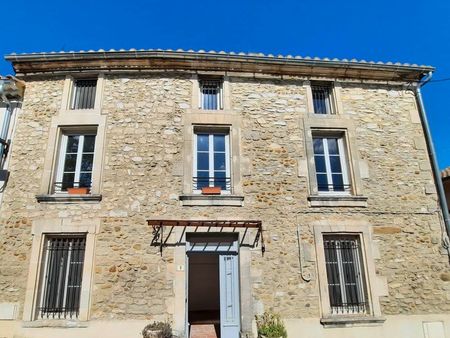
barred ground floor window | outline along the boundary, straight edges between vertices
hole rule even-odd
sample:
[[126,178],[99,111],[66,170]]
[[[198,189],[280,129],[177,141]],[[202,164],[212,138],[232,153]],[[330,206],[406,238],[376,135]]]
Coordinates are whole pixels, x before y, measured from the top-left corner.
[[40,291],[40,302],[38,308],[38,318],[43,319],[69,319],[78,318],[80,309],[80,300],[86,242],[86,236],[78,236],[50,236],[45,238],[43,257],[42,277]]
[[344,314],[367,313],[367,300],[365,282],[362,263],[362,254],[359,236],[355,235],[325,235],[323,239],[329,298],[332,314]]

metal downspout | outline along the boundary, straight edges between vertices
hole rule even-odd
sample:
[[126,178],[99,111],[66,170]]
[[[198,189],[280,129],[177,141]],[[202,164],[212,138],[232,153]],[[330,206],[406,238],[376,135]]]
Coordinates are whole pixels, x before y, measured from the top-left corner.
[[424,80],[420,81],[416,89],[416,98],[425,138],[429,154],[434,177],[437,189],[440,206],[442,210],[447,236],[444,236],[443,242],[446,249],[450,257],[450,243],[449,239],[450,235],[450,220],[449,213],[444,190],[435,150],[432,140],[431,134],[421,93],[421,89],[426,83],[430,81],[432,76],[432,72],[429,72]]

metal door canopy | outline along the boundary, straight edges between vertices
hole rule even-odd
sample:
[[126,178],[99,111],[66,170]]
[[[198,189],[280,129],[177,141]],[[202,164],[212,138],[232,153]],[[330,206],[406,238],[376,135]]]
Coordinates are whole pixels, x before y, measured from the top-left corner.
[[[153,219],[147,221],[148,225],[152,226],[153,232],[153,237],[151,245],[160,247],[161,255],[164,246],[175,246],[185,244],[185,236],[188,236],[187,232],[192,233],[215,235],[213,233],[234,234],[240,233],[239,241],[235,245],[244,246],[249,246],[255,249],[260,243],[262,254],[264,254],[265,248],[262,225],[262,221],[256,220],[175,220]],[[249,230],[256,230],[254,237]],[[174,229],[182,228],[181,234]],[[193,234],[188,235],[193,237]]]

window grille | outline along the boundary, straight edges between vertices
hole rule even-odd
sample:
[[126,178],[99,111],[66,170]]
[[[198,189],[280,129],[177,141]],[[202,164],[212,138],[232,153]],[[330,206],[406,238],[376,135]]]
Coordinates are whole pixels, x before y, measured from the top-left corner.
[[332,114],[331,104],[330,100],[331,96],[331,87],[329,86],[318,86],[316,85],[311,87],[312,91],[314,111],[315,114]]
[[44,250],[44,271],[41,290],[41,302],[38,311],[39,317],[43,319],[56,319],[77,318],[79,314],[81,288],[83,267],[86,241],[86,237],[55,237],[46,239]]
[[95,97],[96,93],[97,79],[82,79],[74,81],[72,102],[71,109],[93,109],[95,106]]
[[324,236],[324,245],[329,297],[332,314],[344,314],[363,313],[367,312],[367,303],[365,293],[364,280],[362,271],[360,242],[358,236],[327,236]]
[[201,109],[210,110],[217,110],[222,109],[222,80],[200,80],[200,95]]

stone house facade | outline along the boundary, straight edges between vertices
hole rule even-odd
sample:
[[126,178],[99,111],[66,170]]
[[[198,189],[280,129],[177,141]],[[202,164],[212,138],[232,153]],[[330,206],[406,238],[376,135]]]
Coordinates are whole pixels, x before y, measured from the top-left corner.
[[450,287],[449,256],[442,243],[446,236],[414,89],[432,67],[230,53],[132,50],[8,55],[18,77],[26,82],[26,89],[14,139],[10,163],[11,174],[0,212],[0,337],[139,337],[144,326],[151,321],[169,321],[178,336],[195,338],[198,327],[211,325],[223,338],[256,337],[255,316],[266,311],[281,314],[290,337],[450,337]]

